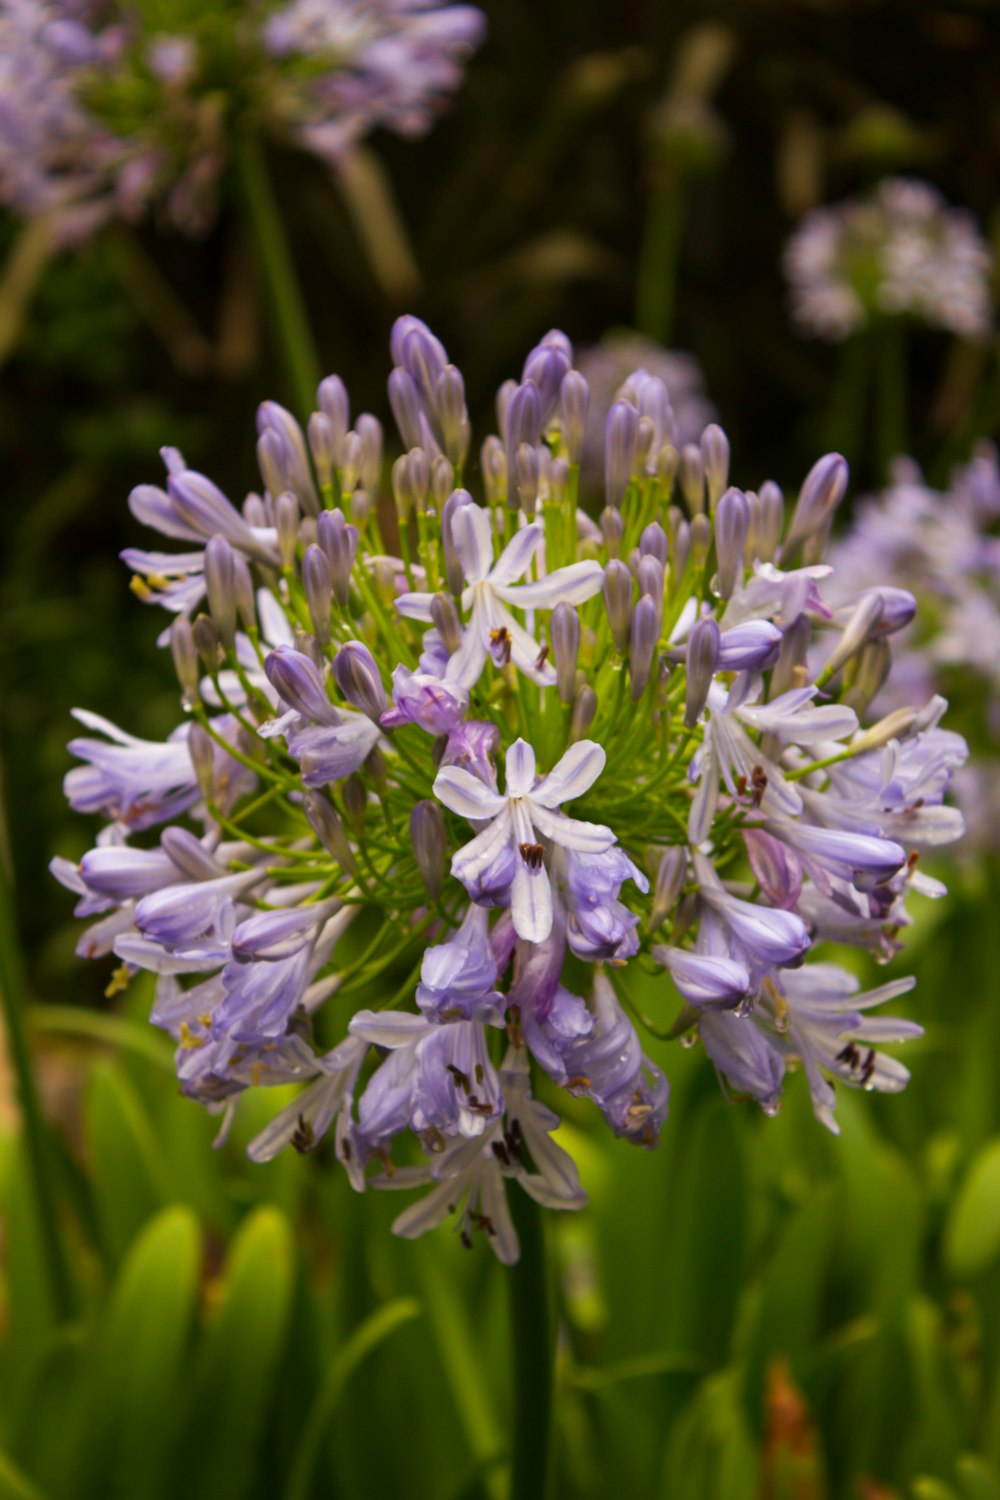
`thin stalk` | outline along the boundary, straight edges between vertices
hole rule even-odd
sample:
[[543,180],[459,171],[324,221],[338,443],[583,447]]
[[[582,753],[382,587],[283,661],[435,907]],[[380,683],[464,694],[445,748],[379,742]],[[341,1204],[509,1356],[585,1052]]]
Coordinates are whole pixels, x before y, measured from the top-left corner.
[[3,842],[5,829],[0,805],[0,997],[11,1063],[16,1080],[25,1141],[53,1307],[58,1320],[65,1321],[74,1313],[73,1284],[60,1232],[50,1172],[51,1161],[50,1146],[32,1068],[25,1024],[24,981],[12,892]]
[[635,320],[637,331],[664,345],[668,344],[672,334],[680,239],[683,220],[683,196],[680,181],[675,174],[665,169],[651,192],[638,267]]
[[319,365],[293,262],[259,142],[248,134],[237,147],[236,164],[243,200],[265,279],[276,337],[281,350],[300,418],[305,421],[314,409],[319,378]]
[[546,1500],[550,1489],[550,1476],[554,1341],[551,1323],[548,1270],[542,1214],[538,1204],[521,1191],[512,1196],[512,1211],[520,1242],[520,1260],[507,1271],[510,1315],[513,1388],[513,1440],[510,1500]]

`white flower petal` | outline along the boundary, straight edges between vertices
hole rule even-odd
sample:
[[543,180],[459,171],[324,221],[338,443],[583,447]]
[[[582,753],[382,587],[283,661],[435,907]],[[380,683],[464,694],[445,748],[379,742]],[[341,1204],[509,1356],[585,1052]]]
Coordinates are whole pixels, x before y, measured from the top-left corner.
[[361,1010],[353,1017],[348,1028],[352,1035],[378,1046],[393,1049],[418,1041],[434,1029],[432,1025],[422,1014],[406,1012]]
[[511,892],[511,911],[514,928],[520,938],[531,943],[543,943],[550,935],[553,923],[553,907],[551,889],[548,874],[543,865],[532,870],[523,859],[518,857]]
[[467,885],[474,883],[498,855],[503,845],[510,837],[510,811],[505,807],[503,811],[490,825],[454,854],[451,864],[451,874]]
[[532,523],[518,530],[504,549],[489,576],[489,581],[492,587],[497,590],[510,584],[523,575],[527,569],[543,535],[543,527],[536,523]]
[[452,537],[467,581],[471,584],[481,582],[489,572],[493,555],[490,521],[488,513],[474,503],[457,508],[451,519]]
[[600,589],[603,578],[603,568],[595,559],[576,563],[557,570],[536,582],[520,585],[499,585],[491,578],[495,592],[508,603],[522,609],[541,608],[552,609],[560,602],[578,604],[594,596]]
[[458,766],[445,766],[439,770],[433,786],[434,795],[448,808],[459,815],[474,820],[495,818],[505,809],[506,799],[493,791],[470,772]]
[[396,610],[405,617],[424,622],[432,622],[431,605],[434,595],[429,593],[408,592],[400,595],[394,601]]
[[546,808],[553,808],[582,796],[603,772],[606,762],[606,753],[600,745],[593,741],[583,740],[571,746],[547,775],[541,781],[532,793],[532,801]]
[[506,797],[520,797],[528,795],[531,791],[536,777],[536,759],[534,750],[523,738],[519,738],[507,749],[505,762],[506,774]]
[[543,806],[535,806],[532,798],[531,817],[538,830],[560,846],[582,853],[601,853],[612,847],[617,840],[612,830],[606,826],[575,819],[553,812]]

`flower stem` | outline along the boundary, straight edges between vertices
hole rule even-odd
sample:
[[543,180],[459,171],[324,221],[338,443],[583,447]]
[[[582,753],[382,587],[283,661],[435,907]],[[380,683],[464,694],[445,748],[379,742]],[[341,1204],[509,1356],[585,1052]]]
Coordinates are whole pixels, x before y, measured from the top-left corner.
[[665,346],[672,336],[678,259],[683,219],[683,198],[681,185],[677,176],[664,167],[661,180],[655,183],[650,194],[638,269],[635,321],[637,331]]
[[24,982],[9,872],[5,856],[4,825],[0,806],[0,1000],[11,1062],[16,1080],[26,1148],[53,1308],[57,1318],[62,1322],[72,1316],[74,1309],[73,1285],[60,1232],[51,1177],[51,1148],[32,1070],[24,1017]]
[[549,1493],[554,1343],[551,1325],[548,1270],[543,1219],[539,1205],[522,1192],[512,1196],[512,1211],[520,1242],[520,1260],[508,1272],[513,1384],[513,1440],[510,1500],[544,1500]]
[[319,378],[319,366],[291,255],[268,175],[263,152],[258,141],[248,134],[237,147],[236,164],[244,203],[265,278],[275,331],[300,417],[304,421],[314,409]]

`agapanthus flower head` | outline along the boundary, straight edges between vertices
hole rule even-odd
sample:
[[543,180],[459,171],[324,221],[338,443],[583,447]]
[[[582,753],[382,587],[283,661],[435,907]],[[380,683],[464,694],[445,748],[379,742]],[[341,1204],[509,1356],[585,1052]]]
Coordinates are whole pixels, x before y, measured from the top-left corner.
[[877,711],[902,713],[912,701],[945,692],[952,699],[956,716],[979,752],[974,763],[955,774],[956,797],[966,814],[966,833],[960,849],[963,854],[1000,846],[1000,807],[997,803],[995,744],[1000,725],[1000,469],[995,448],[983,443],[968,462],[954,469],[945,491],[930,486],[912,460],[899,459],[888,487],[858,504],[850,527],[832,548],[842,612],[847,613],[855,599],[877,586],[876,579],[890,573],[920,605],[913,618],[907,621],[897,637],[895,670],[886,678],[881,658],[867,663]]
[[295,143],[335,166],[353,145],[378,126],[409,136],[422,134],[460,83],[464,63],[483,37],[484,17],[475,6],[416,0],[294,0],[209,6],[177,0],[166,32],[140,8],[114,0],[0,0],[0,198],[22,216],[53,215],[64,238],[81,238],[110,215],[137,218],[153,204],[173,226],[196,233],[214,211],[216,181],[241,134],[262,133]]
[[886,179],[870,195],[816,210],[807,217],[786,245],[785,262],[795,320],[805,332],[836,342],[881,319],[902,316],[976,340],[987,336],[992,325],[989,285],[991,256],[972,216],[967,211],[948,207],[939,192],[928,183],[909,179]]
[[583,405],[582,430],[582,485],[584,496],[599,495],[604,475],[606,426],[612,406],[625,394],[639,415],[649,415],[658,425],[656,452],[666,439],[680,452],[687,444],[698,444],[703,431],[715,419],[716,411],[706,392],[703,372],[693,355],[664,348],[654,340],[629,330],[622,330],[606,335],[599,343],[580,352],[579,371],[590,399]]
[[500,429],[482,444],[483,494],[464,488],[470,432],[461,379],[437,338],[414,317],[393,329],[390,391],[406,450],[393,467],[393,500],[379,494],[381,430],[363,413],[349,429],[344,385],[328,377],[306,431],[272,402],[258,413],[262,487],[238,506],[168,449],[166,486],[139,486],[131,508],[179,550],[126,553],[142,601],[165,608],[186,718],[163,745],[137,740],[89,713],[65,787],[74,807],[107,820],[91,853],[52,866],[90,921],[79,950],[157,975],[153,1022],[174,1036],[182,1091],[229,1119],[245,1090],[295,1082],[305,1086],[249,1147],[258,1161],[289,1145],[309,1152],[327,1133],[354,1189],[426,1190],[396,1218],[395,1232],[410,1238],[454,1215],[467,1244],[479,1232],[506,1263],[518,1256],[508,1188],[562,1211],[585,1202],[576,1167],[557,1137],[562,1113],[602,1120],[617,1137],[651,1150],[665,1127],[669,1082],[641,1036],[635,978],[656,976],[655,1029],[700,1039],[726,1090],[776,1112],[789,1070],[804,1068],[818,1117],[833,1129],[833,1082],[891,1090],[906,1082],[902,1066],[875,1050],[920,1028],[867,1014],[908,987],[903,980],[866,993],[823,952],[824,941],[849,942],[888,959],[899,949],[909,892],[941,893],[916,867],[921,850],[958,836],[962,819],[943,799],[965,744],[941,725],[938,699],[866,725],[868,698],[858,689],[868,651],[886,652],[911,612],[895,574],[839,580],[819,557],[848,477],[836,454],[813,466],[788,517],[777,485],[742,491],[731,484],[729,440],[713,425],[679,456],[662,386],[640,371],[624,383],[606,427],[601,525],[578,507],[581,421],[588,390],[565,335],[547,333],[499,398]]

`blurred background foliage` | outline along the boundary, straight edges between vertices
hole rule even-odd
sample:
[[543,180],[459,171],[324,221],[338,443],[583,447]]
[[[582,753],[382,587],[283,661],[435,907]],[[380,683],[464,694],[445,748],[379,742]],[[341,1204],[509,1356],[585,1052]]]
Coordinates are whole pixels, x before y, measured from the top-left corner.
[[[509,1404],[504,1271],[442,1232],[416,1245],[391,1239],[392,1201],[353,1195],[324,1152],[253,1168],[241,1154],[262,1102],[249,1096],[227,1147],[212,1152],[213,1122],[177,1096],[167,1041],[149,1030],[143,983],[105,1002],[105,976],[77,961],[68,899],[46,874],[50,856],[82,854],[89,836],[61,799],[70,706],[84,704],[153,738],[174,725],[177,688],[153,641],[161,624],[130,596],[117,552],[139,536],[124,501],[131,484],[158,478],[157,447],[174,443],[235,497],[253,484],[253,404],[265,396],[292,401],[269,331],[251,236],[233,196],[203,242],[117,225],[78,252],[54,254],[43,230],[0,222],[0,434],[5,500],[0,609],[4,801],[39,1079],[57,1147],[71,1318],[54,1306],[13,1103],[0,1113],[0,1500],[355,1495],[504,1496]],[[733,445],[735,478],[796,486],[836,424],[839,351],[793,332],[780,267],[781,246],[801,214],[895,171],[925,176],[974,214],[996,248],[1000,234],[1000,6],[891,0],[546,0],[488,0],[489,34],[451,111],[423,142],[374,137],[339,182],[302,155],[270,162],[323,367],[344,375],[355,406],[384,417],[387,332],[401,310],[425,317],[464,373],[480,440],[492,423],[492,395],[547,326],[586,346],[612,328],[636,327],[696,356]],[[919,972],[912,1086],[902,1098],[844,1098],[839,1141],[812,1124],[805,1088],[792,1088],[777,1121],[720,1101],[706,1058],[673,1046],[659,1048],[673,1083],[671,1119],[655,1158],[591,1136],[583,1107],[568,1127],[594,1207],[553,1225],[559,1308],[556,1495],[587,1498],[617,1491],[672,1500],[1000,1500],[1000,992],[995,937],[996,872],[984,867],[946,872],[955,898],[919,919],[901,968]],[[924,332],[910,344],[911,451],[930,472],[1000,426],[996,353]],[[858,490],[877,478],[864,429],[850,457]]]

